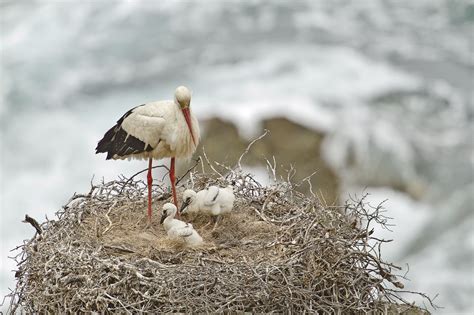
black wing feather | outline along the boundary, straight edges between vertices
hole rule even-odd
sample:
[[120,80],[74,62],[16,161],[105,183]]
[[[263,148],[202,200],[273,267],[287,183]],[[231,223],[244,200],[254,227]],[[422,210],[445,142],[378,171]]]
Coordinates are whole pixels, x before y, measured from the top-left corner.
[[122,123],[136,108],[145,105],[143,104],[133,108],[128,111],[117,121],[116,125],[109,129],[98,143],[96,149],[96,153],[107,153],[106,160],[111,159],[115,156],[121,157],[150,151],[154,149],[150,145],[127,133],[122,127]]

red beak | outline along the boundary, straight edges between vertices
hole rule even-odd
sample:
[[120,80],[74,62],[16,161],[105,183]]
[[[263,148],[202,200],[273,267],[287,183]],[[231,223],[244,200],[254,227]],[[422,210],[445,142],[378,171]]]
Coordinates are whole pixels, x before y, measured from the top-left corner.
[[196,143],[194,135],[192,131],[192,123],[191,121],[189,108],[183,108],[182,111],[184,116],[190,133],[194,144],[196,145]]

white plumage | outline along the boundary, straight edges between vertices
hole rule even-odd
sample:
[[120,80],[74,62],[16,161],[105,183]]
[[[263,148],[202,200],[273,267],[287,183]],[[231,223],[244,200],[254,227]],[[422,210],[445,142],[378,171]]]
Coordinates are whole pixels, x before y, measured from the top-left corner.
[[116,125],[109,130],[99,142],[96,149],[96,153],[107,152],[107,159],[160,159],[165,157],[188,158],[193,154],[199,142],[200,136],[199,126],[196,118],[190,110],[191,93],[185,86],[179,86],[175,92],[175,100],[156,101],[137,106],[128,111],[118,120]]
[[169,100],[152,102],[134,107],[123,115],[112,128],[107,131],[96,147],[96,153],[107,153],[106,159],[148,159],[148,217],[151,222],[151,210],[152,160],[171,156],[170,171],[170,178],[174,202],[177,206],[175,183],[175,158],[190,158],[196,149],[200,139],[200,132],[197,120],[190,109],[191,93],[186,87],[180,86],[175,91],[175,100]]
[[183,204],[181,208],[182,213],[188,212],[200,212],[207,213],[213,216],[213,217],[217,225],[217,218],[221,215],[232,211],[235,198],[233,191],[233,187],[229,185],[225,188],[221,188],[217,186],[211,186],[208,188],[200,191],[196,193],[194,190],[188,189],[183,194]]
[[208,190],[204,189],[196,193],[194,190],[189,189],[184,191],[183,196],[183,203],[181,208],[181,212],[192,213],[204,212],[208,212],[204,205],[204,201],[206,198],[207,193],[208,195]]
[[114,159],[124,159],[128,158],[141,159],[160,159],[165,157],[188,158],[194,153],[199,140],[199,136],[200,132],[198,122],[193,114],[190,115],[192,126],[192,132],[195,136],[197,140],[195,144],[186,124],[185,118],[174,101],[159,101],[145,104],[134,109],[122,122],[122,127],[128,135],[132,135],[144,143],[145,148],[148,144],[154,149],[148,152],[144,152],[121,156],[114,155]]
[[172,238],[183,239],[187,246],[197,246],[203,244],[203,239],[193,227],[191,224],[174,218],[177,211],[176,205],[170,203],[166,203],[163,207],[161,222],[164,228],[167,233],[168,237]]

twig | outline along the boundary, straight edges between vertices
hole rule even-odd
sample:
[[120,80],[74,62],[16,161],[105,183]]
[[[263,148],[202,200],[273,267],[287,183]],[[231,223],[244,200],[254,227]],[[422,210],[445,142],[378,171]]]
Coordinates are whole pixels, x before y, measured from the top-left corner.
[[192,170],[196,168],[199,163],[201,159],[200,155],[195,161],[195,164],[186,171],[181,177],[177,179],[176,184],[177,186],[185,176],[189,174]]
[[253,144],[258,141],[265,137],[270,131],[266,129],[265,129],[263,134],[249,143],[249,144],[245,150],[240,156],[238,160],[237,165],[238,169],[242,170],[242,167],[241,162],[243,158],[249,151]]
[[36,230],[36,232],[40,235],[42,234],[42,230],[39,224],[35,219],[31,217],[27,214],[25,214],[25,219],[21,222],[26,223],[28,223],[32,225]]
[[213,171],[218,175],[221,177],[223,177],[223,175],[214,168],[214,167],[207,156],[206,151],[205,153],[205,149],[203,146],[203,152],[204,158],[207,164],[212,170]]
[[[122,193],[124,188],[133,180],[133,178],[142,173],[148,171],[148,168],[146,168],[136,173],[129,178],[123,185],[120,191],[120,195]],[[163,165],[156,165],[158,166],[153,166],[152,169],[159,168],[165,168],[169,173],[169,168],[167,166]]]

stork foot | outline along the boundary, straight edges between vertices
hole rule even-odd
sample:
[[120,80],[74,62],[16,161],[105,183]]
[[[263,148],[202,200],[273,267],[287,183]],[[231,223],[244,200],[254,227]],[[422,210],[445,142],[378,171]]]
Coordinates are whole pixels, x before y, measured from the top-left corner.
[[150,222],[148,219],[144,230],[150,230],[152,226],[151,222]]
[[216,231],[214,230],[216,229],[218,225],[221,220],[221,217],[219,216],[214,217],[213,215],[213,217],[214,225],[212,231]]

